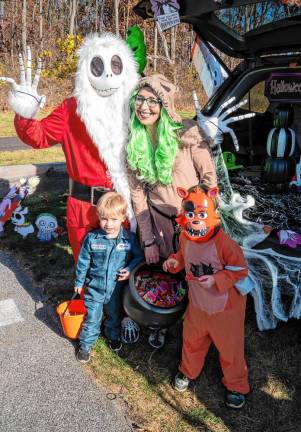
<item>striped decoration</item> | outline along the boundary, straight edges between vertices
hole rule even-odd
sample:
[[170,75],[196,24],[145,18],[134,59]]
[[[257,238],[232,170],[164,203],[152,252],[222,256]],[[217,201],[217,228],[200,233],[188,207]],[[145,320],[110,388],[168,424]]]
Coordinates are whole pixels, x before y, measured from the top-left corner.
[[275,110],[273,124],[275,128],[286,128],[290,126],[292,122],[293,117],[292,110],[288,107],[284,108],[280,106],[280,107]]
[[286,159],[281,158],[270,157],[266,159],[264,169],[264,178],[266,182],[274,184],[284,184],[290,182],[295,172],[296,163],[294,158],[290,157]]
[[269,133],[267,140],[267,152],[269,156],[274,157],[289,157],[293,155],[295,151],[295,133],[292,129],[288,128],[273,128]]

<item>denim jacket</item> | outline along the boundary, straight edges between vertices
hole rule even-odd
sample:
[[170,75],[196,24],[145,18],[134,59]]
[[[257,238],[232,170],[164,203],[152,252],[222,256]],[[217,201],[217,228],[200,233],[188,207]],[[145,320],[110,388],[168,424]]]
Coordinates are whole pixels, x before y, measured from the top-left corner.
[[75,286],[82,287],[86,284],[85,293],[85,297],[97,302],[108,302],[117,283],[117,274],[121,267],[131,271],[144,259],[144,255],[140,247],[135,234],[127,230],[122,227],[116,239],[110,239],[103,230],[97,229],[90,232],[86,235],[81,248],[77,264]]

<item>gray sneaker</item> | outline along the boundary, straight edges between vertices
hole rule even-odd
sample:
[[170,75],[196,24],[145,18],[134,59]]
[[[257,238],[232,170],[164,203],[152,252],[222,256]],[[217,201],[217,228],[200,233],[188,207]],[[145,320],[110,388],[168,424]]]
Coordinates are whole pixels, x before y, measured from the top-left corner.
[[174,389],[180,392],[185,392],[188,388],[191,381],[190,379],[180,372],[178,372],[174,378],[172,385]]

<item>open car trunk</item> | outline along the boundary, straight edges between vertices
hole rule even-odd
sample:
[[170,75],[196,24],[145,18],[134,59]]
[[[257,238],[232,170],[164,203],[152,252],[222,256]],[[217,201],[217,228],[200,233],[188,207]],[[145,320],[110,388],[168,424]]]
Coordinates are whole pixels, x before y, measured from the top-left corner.
[[[221,195],[225,203],[220,210],[226,231],[243,246],[253,285],[251,293],[254,299],[258,326],[260,330],[275,328],[279,319],[285,321],[290,317],[301,319],[301,284],[300,280],[301,258],[301,180],[295,177],[297,163],[300,163],[301,141],[301,7],[283,5],[282,1],[240,0],[180,0],[180,20],[193,26],[194,31],[228,76],[219,82],[207,103],[202,109],[202,115],[214,117],[221,105],[234,96],[237,102],[247,99],[247,103],[237,112],[229,114],[229,117],[251,112],[256,116],[230,124],[238,139],[239,151],[235,150],[230,134],[224,134],[222,143],[213,150]],[[153,17],[149,0],[142,0],[133,9],[145,19]],[[225,55],[242,59],[233,72],[227,68]],[[264,226],[269,226],[271,230],[268,235],[262,235]]]

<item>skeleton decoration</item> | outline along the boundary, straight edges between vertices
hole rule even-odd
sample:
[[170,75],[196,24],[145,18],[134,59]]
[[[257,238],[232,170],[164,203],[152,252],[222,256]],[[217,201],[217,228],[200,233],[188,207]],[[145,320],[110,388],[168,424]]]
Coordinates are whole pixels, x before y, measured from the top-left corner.
[[37,218],[35,222],[35,226],[36,225],[38,229],[37,238],[42,242],[49,242],[53,239],[57,238],[58,236],[57,230],[58,228],[58,223],[56,218],[54,215],[47,213],[41,213]]
[[[255,247],[264,241],[269,234],[264,228],[264,224],[245,219],[245,214],[249,212],[255,204],[255,199],[250,195],[242,195],[238,192],[233,191],[226,166],[222,155],[221,146],[223,138],[223,133],[230,133],[237,150],[238,141],[233,130],[229,129],[228,124],[238,120],[251,117],[250,113],[245,116],[228,117],[233,111],[241,106],[244,102],[229,107],[234,100],[233,98],[221,105],[215,115],[207,118],[201,114],[198,102],[194,97],[199,124],[205,129],[208,125],[207,132],[212,140],[212,149],[217,172],[218,184],[220,191],[220,213],[224,230],[243,247],[244,255],[247,260],[249,269],[249,279],[253,285],[248,289],[254,300],[258,329],[265,330],[276,328],[278,320],[286,321],[290,318],[301,319],[301,257],[279,253],[271,248],[259,249]],[[271,206],[267,202],[264,207]],[[279,225],[274,228],[281,228]],[[282,300],[286,298],[286,303]]]
[[6,222],[10,219],[13,213],[20,205],[22,201],[27,195],[32,194],[35,190],[39,182],[40,181],[38,177],[32,177],[30,178],[21,178],[18,183],[12,186],[7,194],[3,199],[0,204],[0,237],[4,235],[4,226]]
[[30,234],[34,233],[34,229],[33,225],[29,222],[26,222],[26,215],[28,215],[28,207],[22,208],[22,206],[18,206],[14,211],[12,214],[11,221],[13,225],[15,225],[14,231],[15,231],[19,234],[24,238],[25,238]]

